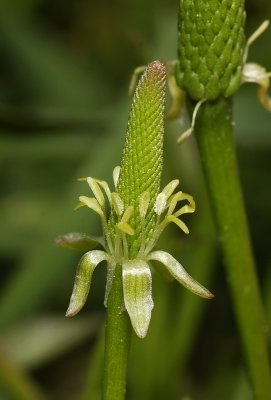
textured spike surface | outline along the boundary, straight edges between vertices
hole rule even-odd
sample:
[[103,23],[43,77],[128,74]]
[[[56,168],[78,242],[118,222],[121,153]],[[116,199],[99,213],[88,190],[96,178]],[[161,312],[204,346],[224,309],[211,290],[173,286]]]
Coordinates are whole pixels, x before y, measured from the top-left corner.
[[125,207],[130,205],[134,206],[134,213],[130,221],[131,226],[135,229],[135,235],[129,239],[130,254],[132,258],[137,253],[140,243],[141,226],[139,208],[139,196],[145,191],[150,192],[150,204],[149,211],[146,217],[147,226],[146,233],[147,240],[154,227],[154,217],[153,206],[160,189],[160,183],[162,168],[163,138],[164,128],[164,115],[166,83],[166,69],[163,63],[159,61],[153,61],[146,69],[142,76],[135,93],[129,117],[126,139],[122,158],[120,175],[117,190],[124,202]]
[[244,44],[245,39],[244,32],[245,15],[244,6],[244,0],[180,0],[178,50],[178,55],[179,61],[176,71],[176,78],[180,87],[186,90],[191,98],[195,100],[200,100],[205,98],[209,100],[214,100],[220,95],[227,97],[232,95],[238,88],[241,82],[241,75],[243,64]]

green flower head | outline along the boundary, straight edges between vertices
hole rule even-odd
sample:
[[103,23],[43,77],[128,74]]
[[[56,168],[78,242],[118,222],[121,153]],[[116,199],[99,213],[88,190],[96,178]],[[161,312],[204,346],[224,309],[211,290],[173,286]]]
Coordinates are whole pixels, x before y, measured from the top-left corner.
[[[126,138],[120,167],[116,167],[113,172],[113,180],[115,188],[111,191],[107,182],[89,177],[81,179],[86,181],[93,193],[93,197],[80,196],[76,209],[86,205],[100,216],[103,233],[103,240],[99,241],[89,236],[76,233],[62,236],[57,239],[58,245],[87,251],[82,257],[79,263],[69,307],[66,316],[72,316],[78,313],[85,303],[89,291],[93,271],[100,262],[106,261],[108,268],[105,298],[105,306],[110,291],[116,265],[122,265],[122,271],[124,306],[127,311],[136,334],[141,338],[146,337],[153,307],[152,292],[152,279],[150,265],[151,260],[159,261],[178,282],[201,297],[211,299],[213,295],[189,275],[178,261],[168,253],[155,248],[160,235],[169,223],[175,223],[185,234],[189,233],[188,227],[181,219],[182,214],[195,212],[195,203],[191,195],[176,190],[179,180],[173,180],[161,190],[160,185],[162,166],[166,80],[166,67],[159,61],[153,61],[145,70],[135,92],[129,118]],[[103,246],[104,250],[95,250],[99,246]]]

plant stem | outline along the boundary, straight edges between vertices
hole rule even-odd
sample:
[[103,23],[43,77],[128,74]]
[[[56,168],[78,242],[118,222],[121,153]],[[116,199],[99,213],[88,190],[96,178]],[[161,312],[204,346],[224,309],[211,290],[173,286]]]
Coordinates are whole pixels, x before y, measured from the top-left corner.
[[131,324],[127,312],[123,310],[122,267],[117,264],[115,271],[115,275],[113,280],[112,287],[109,294],[107,306],[107,320],[105,336],[104,376],[103,381],[103,389],[102,400],[122,400],[125,398],[126,380],[126,375],[131,333]]
[[211,203],[216,222],[223,253],[237,320],[249,369],[255,399],[262,400],[269,398],[271,391],[271,385],[270,372],[265,334],[266,328],[263,317],[263,310],[252,251],[240,184],[232,134],[232,109],[231,100],[220,97],[217,101],[204,103],[199,111],[195,130],[200,151]]

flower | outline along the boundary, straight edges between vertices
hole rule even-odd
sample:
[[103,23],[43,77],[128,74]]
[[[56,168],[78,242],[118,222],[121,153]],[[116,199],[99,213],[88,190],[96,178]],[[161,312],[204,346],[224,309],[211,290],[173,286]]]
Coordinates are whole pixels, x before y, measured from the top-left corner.
[[[160,191],[160,179],[162,168],[163,125],[164,113],[165,83],[166,70],[161,62],[155,61],[147,67],[138,85],[130,114],[121,167],[117,166],[112,172],[115,189],[112,193],[107,182],[90,177],[82,178],[90,187],[94,197],[80,196],[76,209],[86,206],[98,214],[100,218],[103,232],[103,241],[77,233],[62,236],[57,239],[57,244],[61,246],[89,250],[82,256],[77,269],[73,291],[66,315],[70,317],[78,313],[85,303],[91,283],[93,273],[97,265],[104,261],[108,263],[105,299],[105,306],[110,291],[116,265],[122,265],[122,272],[124,305],[129,315],[133,327],[138,337],[144,338],[147,333],[153,308],[152,289],[152,280],[150,262],[154,260],[162,263],[172,276],[180,283],[194,293],[204,298],[211,299],[213,295],[189,275],[178,261],[170,254],[164,251],[155,249],[158,239],[168,224],[175,223],[184,233],[189,234],[188,226],[179,218],[184,214],[195,212],[195,203],[192,196],[181,191],[174,192],[179,184],[177,179],[173,180]],[[102,246],[104,250],[97,250],[97,246]]]
[[[116,167],[113,172],[116,191],[111,193],[107,182],[89,177],[83,179],[87,181],[93,193],[94,197],[79,196],[80,201],[76,208],[87,206],[99,215],[103,227],[104,245],[104,251],[92,249],[96,240],[78,233],[70,234],[58,238],[58,244],[64,247],[82,248],[82,243],[89,244],[91,250],[84,254],[79,263],[67,316],[73,316],[79,312],[85,303],[91,283],[92,275],[97,265],[103,261],[107,261],[108,265],[107,285],[105,303],[111,286],[115,265],[122,264],[124,303],[134,329],[137,335],[142,338],[146,336],[153,306],[152,293],[152,280],[149,262],[153,260],[158,261],[164,265],[172,276],[180,283],[194,293],[204,298],[211,299],[213,295],[189,275],[178,261],[167,252],[159,250],[153,250],[162,232],[169,223],[175,223],[184,233],[189,234],[188,226],[180,219],[181,215],[195,212],[195,202],[191,196],[181,191],[173,193],[179,183],[177,179],[172,181],[157,195],[153,208],[156,217],[154,229],[150,238],[146,241],[146,218],[150,205],[150,194],[147,190],[138,197],[138,204],[140,212],[141,240],[139,251],[135,258],[131,259],[129,257],[127,238],[134,235],[135,231],[129,223],[134,211],[132,206],[124,207],[124,203],[117,191],[118,176],[120,171],[120,167]],[[105,198],[107,198],[111,216],[116,221],[114,227],[114,235],[112,235],[111,228],[107,216],[106,203]],[[96,241],[97,246],[102,243]]]

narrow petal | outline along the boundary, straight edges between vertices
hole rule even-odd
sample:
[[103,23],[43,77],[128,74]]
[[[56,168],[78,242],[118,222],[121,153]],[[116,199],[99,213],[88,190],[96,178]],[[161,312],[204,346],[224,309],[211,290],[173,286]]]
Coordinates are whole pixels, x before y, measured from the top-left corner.
[[100,262],[107,259],[108,255],[103,251],[97,250],[93,250],[84,254],[79,262],[77,269],[73,290],[68,309],[66,313],[66,317],[71,317],[77,314],[81,310],[85,303],[88,295],[91,283],[93,271]]
[[161,192],[162,193],[159,193],[156,199],[154,206],[154,210],[157,215],[161,215],[164,211],[166,209],[167,199],[165,193]]
[[182,210],[180,214],[179,215],[186,213],[191,213],[195,211],[195,202],[192,196],[182,192],[180,191],[173,195],[172,195],[170,199],[169,200],[169,204],[168,215],[170,215],[173,213],[178,202],[183,201],[188,201],[188,204],[182,207],[179,211]]
[[96,199],[97,198],[90,198],[86,196],[80,196],[79,198],[80,202],[78,206],[76,207],[78,208],[80,204],[85,205],[97,213],[101,216],[105,215],[104,214],[102,209],[100,205]]
[[124,205],[122,200],[118,193],[114,192],[111,193],[112,200],[112,204],[115,212],[116,212],[117,216],[121,216],[124,210]]
[[128,221],[132,215],[134,211],[134,210],[133,206],[128,206],[124,212],[124,213],[122,217],[121,221],[125,223],[128,222]]
[[55,240],[55,244],[60,247],[67,248],[74,250],[84,251],[88,251],[92,250],[96,248],[100,245],[102,244],[102,240],[100,238],[96,238],[82,233],[74,232],[72,232],[67,234],[58,236]]
[[105,203],[105,199],[103,194],[98,183],[97,184],[96,180],[88,176],[87,181],[93,193],[99,204],[103,207]]
[[107,197],[110,204],[111,206],[112,202],[111,193],[109,186],[107,182],[102,180],[96,180],[98,184],[102,187]]
[[143,219],[145,218],[149,207],[150,199],[150,192],[146,191],[144,191],[139,197],[139,213],[141,218]]
[[208,299],[212,299],[214,296],[209,290],[204,287],[189,275],[180,263],[173,257],[169,253],[162,251],[155,251],[150,253],[147,260],[155,260],[161,262],[168,270],[173,277],[180,283],[189,290],[194,293],[201,297]]
[[120,166],[116,166],[113,171],[113,178],[115,189],[116,189],[118,184],[120,172],[121,169]]
[[151,318],[151,313],[153,308],[152,291],[152,281],[150,268],[146,262],[139,260],[132,260],[124,263],[122,267],[123,271],[123,283],[124,301],[126,309],[130,317],[132,325],[138,337],[143,338],[146,336]]
[[124,233],[125,233],[131,236],[134,235],[135,231],[128,223],[124,222],[123,223],[122,221],[117,224],[118,229]]
[[166,196],[166,199],[168,199],[172,194],[176,188],[179,184],[179,180],[178,179],[174,179],[176,180],[173,180],[166,185],[162,191]]
[[172,222],[176,224],[184,233],[188,234],[189,232],[189,230],[187,226],[184,222],[177,218],[173,215],[170,215],[165,218],[165,221],[170,222]]

